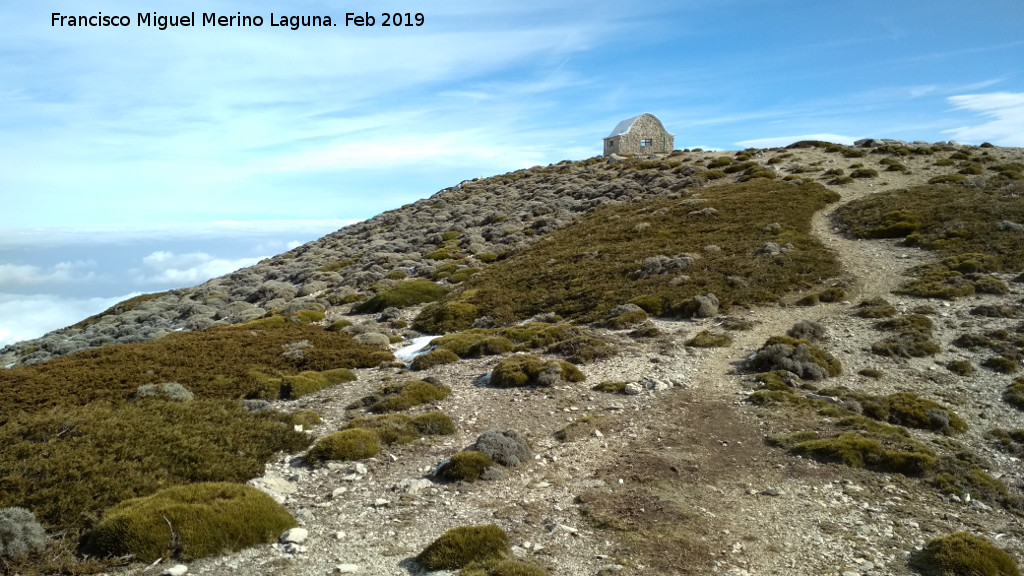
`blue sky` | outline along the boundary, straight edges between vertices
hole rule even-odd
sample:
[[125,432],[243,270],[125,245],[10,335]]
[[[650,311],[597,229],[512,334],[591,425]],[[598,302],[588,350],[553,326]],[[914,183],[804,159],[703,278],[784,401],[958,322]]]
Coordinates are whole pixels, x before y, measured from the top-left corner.
[[[544,2],[422,1],[391,6],[424,14],[423,27],[381,28],[378,3],[166,1],[5,0],[0,10],[0,296],[0,344],[26,332],[24,319],[3,304],[41,296],[85,300],[193,284],[208,275],[320,236],[344,224],[417,200],[466,179],[601,153],[601,140],[619,120],[643,112],[654,112],[676,136],[676,147],[733,148],[782,145],[809,137],[845,142],[866,137],[1024,146],[1024,4],[1015,0],[827,3],[807,0],[683,0]],[[263,16],[263,27],[153,29],[135,26],[139,9],[169,15],[211,12]],[[51,27],[51,12],[69,15],[130,15],[130,28]],[[268,25],[270,15],[330,15],[337,27],[292,30]],[[345,11],[377,13],[378,27],[344,27]],[[140,282],[139,270],[165,282]]]

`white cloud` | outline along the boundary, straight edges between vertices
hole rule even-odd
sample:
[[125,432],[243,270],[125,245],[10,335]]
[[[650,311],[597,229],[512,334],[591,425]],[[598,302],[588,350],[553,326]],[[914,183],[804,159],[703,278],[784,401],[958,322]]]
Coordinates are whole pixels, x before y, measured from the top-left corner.
[[135,282],[139,284],[168,284],[181,286],[197,284],[212,278],[230,273],[241,268],[256,264],[266,257],[244,258],[230,260],[219,258],[200,252],[184,254],[177,254],[167,251],[156,251],[143,258],[142,262],[145,270],[136,269],[132,270]]
[[794,136],[782,136],[748,140],[736,142],[736,145],[746,148],[768,148],[785,146],[799,141],[810,140],[817,140],[849,145],[859,138],[855,137],[836,134],[824,133],[808,134]]
[[96,278],[96,273],[90,269],[96,267],[96,261],[61,262],[48,268],[31,265],[0,264],[0,286],[23,286],[28,285],[79,282],[91,280]]
[[955,140],[967,143],[978,143],[985,141],[1004,146],[1024,146],[1024,93],[997,92],[986,94],[971,94],[954,96],[947,99],[955,108],[976,113],[993,120],[980,125],[960,127],[944,131],[945,133],[952,134]]
[[71,325],[87,317],[103,311],[123,300],[138,295],[138,293],[106,298],[70,298],[46,294],[20,295],[0,293],[0,347],[17,342],[39,337],[50,331]]

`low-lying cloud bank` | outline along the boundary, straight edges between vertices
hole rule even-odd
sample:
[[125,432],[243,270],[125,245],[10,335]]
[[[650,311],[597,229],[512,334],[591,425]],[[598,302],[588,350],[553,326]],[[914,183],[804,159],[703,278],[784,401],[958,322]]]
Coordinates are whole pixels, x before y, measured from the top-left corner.
[[0,293],[0,347],[17,342],[38,337],[47,332],[71,325],[85,318],[103,311],[124,299],[139,295],[138,291],[133,293],[112,297],[73,298],[46,294],[23,295],[19,294]]

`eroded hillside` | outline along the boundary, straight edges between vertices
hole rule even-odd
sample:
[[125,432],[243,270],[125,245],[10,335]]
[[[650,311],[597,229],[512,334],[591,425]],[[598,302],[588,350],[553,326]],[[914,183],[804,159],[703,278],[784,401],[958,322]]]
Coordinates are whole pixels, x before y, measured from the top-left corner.
[[[37,341],[4,349],[5,363],[24,364],[0,373],[0,506],[23,506],[35,514],[48,536],[21,558],[0,560],[21,573],[153,572],[187,559],[191,574],[419,574],[426,566],[466,575],[594,574],[1014,574],[1011,558],[1024,559],[1024,152],[992,147],[865,142],[861,147],[802,142],[787,149],[733,152],[678,151],[663,158],[569,162],[468,182],[193,289],[137,299]],[[243,534],[230,524],[193,530],[168,508],[112,506],[171,486],[193,486],[189,499],[203,501],[207,482],[245,482],[269,495],[307,532],[300,541],[269,544],[282,535],[279,524]],[[416,337],[445,334],[412,360],[392,356]],[[223,501],[248,501],[218,485],[209,488]],[[116,519],[156,517],[148,529]]]

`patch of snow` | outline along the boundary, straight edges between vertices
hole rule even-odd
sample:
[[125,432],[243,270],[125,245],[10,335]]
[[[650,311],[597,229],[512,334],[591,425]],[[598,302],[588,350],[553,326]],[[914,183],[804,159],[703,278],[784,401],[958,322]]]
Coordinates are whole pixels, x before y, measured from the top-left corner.
[[425,349],[431,341],[439,336],[430,336],[422,336],[412,339],[411,344],[405,346],[394,352],[394,356],[399,360],[409,362],[418,355],[423,353]]

